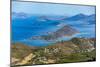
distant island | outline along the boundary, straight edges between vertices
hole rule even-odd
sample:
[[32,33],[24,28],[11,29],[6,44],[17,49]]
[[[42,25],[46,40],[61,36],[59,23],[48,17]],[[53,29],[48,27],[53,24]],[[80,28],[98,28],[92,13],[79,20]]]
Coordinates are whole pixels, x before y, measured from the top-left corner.
[[66,36],[71,36],[79,32],[75,29],[70,27],[71,26],[65,25],[63,27],[54,32],[48,33],[50,34],[46,33],[49,35],[38,36],[34,36],[31,38],[29,38],[34,40],[37,39],[50,40],[55,40],[61,37]]

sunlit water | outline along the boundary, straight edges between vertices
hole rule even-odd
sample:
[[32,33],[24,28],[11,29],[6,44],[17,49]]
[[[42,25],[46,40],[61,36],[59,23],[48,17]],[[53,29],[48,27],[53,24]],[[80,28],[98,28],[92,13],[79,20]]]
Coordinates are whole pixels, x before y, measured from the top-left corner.
[[[49,45],[58,41],[65,40],[69,40],[75,37],[82,38],[94,38],[95,36],[95,22],[93,23],[85,21],[77,21],[69,20],[71,21],[65,20],[48,20],[42,19],[38,17],[32,16],[33,17],[23,18],[13,18],[12,21],[12,32],[11,30],[12,34],[12,42],[19,42],[23,43],[27,45],[34,46],[44,46]],[[68,36],[61,37],[56,40],[49,41],[43,40],[30,40],[29,38],[33,37],[31,36],[36,36],[47,35],[46,31],[47,32],[53,32],[61,28],[63,25],[68,25],[75,29],[79,31],[80,32],[73,35],[74,36],[66,37]]]

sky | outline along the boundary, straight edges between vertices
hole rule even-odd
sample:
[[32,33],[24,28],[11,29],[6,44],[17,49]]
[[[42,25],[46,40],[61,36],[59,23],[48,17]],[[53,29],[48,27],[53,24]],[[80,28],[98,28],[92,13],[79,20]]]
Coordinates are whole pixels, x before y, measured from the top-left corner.
[[33,14],[48,15],[62,15],[60,16],[65,15],[69,15],[70,16],[82,13],[83,14],[88,15],[95,14],[95,6],[91,6],[77,5],[62,4],[55,4],[47,3],[43,3],[29,2],[23,2],[13,1],[12,4],[12,12],[17,12],[18,13],[23,12],[29,14]]

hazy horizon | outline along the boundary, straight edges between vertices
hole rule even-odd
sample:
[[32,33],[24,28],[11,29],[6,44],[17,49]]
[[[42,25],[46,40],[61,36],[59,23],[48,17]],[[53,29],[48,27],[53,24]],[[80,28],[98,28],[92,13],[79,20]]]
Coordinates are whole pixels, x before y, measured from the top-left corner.
[[75,5],[67,4],[69,5],[65,4],[67,5],[63,4],[59,4],[45,3],[30,2],[21,2],[13,1],[12,4],[12,12],[14,12],[18,13],[23,12],[28,14],[32,14],[45,15],[52,15],[50,14],[55,15],[61,15],[62,17],[62,15],[66,16],[64,15],[71,16],[78,14],[83,14],[88,15],[95,14],[95,6],[88,6],[84,5],[86,6],[82,5]]

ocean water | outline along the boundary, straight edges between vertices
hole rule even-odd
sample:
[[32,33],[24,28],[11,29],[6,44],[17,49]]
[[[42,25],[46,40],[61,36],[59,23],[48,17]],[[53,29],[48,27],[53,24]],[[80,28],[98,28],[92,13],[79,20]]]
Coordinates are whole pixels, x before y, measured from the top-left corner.
[[[44,46],[49,45],[58,41],[63,40],[69,40],[75,37],[84,38],[95,38],[95,21],[78,20],[77,21],[69,20],[64,19],[66,20],[56,20],[52,19],[54,20],[49,20],[45,18],[41,18],[40,16],[30,16],[32,17],[18,18],[12,18],[12,32],[11,30],[12,39],[11,37],[12,42],[19,42],[23,43],[27,45],[34,46]],[[34,36],[48,35],[47,34],[47,32],[52,32],[56,31],[61,28],[62,28],[63,25],[68,25],[73,28],[79,31],[79,33],[72,35],[74,36],[66,37],[61,37],[56,40],[49,41],[43,40],[32,40],[28,39]],[[95,19],[94,17],[92,20]],[[81,17],[80,19],[82,19]]]

